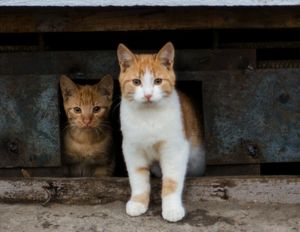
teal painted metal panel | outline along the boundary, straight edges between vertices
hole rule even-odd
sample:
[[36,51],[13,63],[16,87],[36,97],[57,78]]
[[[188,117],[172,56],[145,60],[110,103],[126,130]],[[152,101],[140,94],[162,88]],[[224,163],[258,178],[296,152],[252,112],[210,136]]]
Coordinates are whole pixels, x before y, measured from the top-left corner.
[[272,162],[300,162],[300,69],[286,69],[284,70],[265,70],[234,72],[215,72],[210,74],[204,81],[204,115],[208,163],[213,164],[224,164],[228,163],[233,164],[249,163]]
[[0,76],[0,104],[2,111],[0,114],[0,167],[33,167],[56,166],[60,165],[60,137],[59,114],[58,85],[58,76],[53,75],[49,76],[28,75],[26,76]]

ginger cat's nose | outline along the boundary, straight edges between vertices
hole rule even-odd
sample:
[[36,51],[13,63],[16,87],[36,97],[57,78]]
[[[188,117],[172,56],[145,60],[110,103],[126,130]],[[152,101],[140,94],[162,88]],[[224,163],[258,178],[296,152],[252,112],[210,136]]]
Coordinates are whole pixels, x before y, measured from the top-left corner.
[[89,126],[91,124],[92,120],[92,118],[90,117],[86,117],[82,119],[84,124],[87,126]]

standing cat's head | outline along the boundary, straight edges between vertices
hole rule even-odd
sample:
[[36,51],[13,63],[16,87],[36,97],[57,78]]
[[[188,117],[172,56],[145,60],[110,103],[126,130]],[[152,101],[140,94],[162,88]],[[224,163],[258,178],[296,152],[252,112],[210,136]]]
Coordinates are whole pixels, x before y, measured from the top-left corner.
[[112,102],[113,88],[113,80],[111,76],[106,76],[102,78],[100,82],[94,85],[79,85],[74,83],[71,79],[64,75],[60,76],[60,85],[64,103],[64,108],[70,125],[79,128],[97,128],[107,119]]
[[160,102],[163,99],[169,96],[173,91],[175,87],[175,74],[173,69],[174,57],[175,53],[174,48],[171,42],[168,42],[157,54],[133,54],[128,48],[122,44],[119,44],[117,54],[120,67],[120,74],[119,79],[122,93],[122,97],[129,101],[133,101],[142,104],[151,104]]

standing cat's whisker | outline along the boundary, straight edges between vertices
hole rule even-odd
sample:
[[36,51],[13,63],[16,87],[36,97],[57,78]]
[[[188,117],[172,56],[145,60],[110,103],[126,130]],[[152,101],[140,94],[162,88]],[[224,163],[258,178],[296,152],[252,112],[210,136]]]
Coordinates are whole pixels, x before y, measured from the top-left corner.
[[68,129],[73,127],[75,127],[71,125],[73,124],[67,124],[62,130],[63,132]]
[[[203,174],[205,165],[205,157],[201,126],[197,117],[195,108],[188,97],[175,89],[175,81],[176,79],[173,67],[175,52],[172,43],[168,43],[156,54],[135,54],[122,44],[119,45],[117,54],[120,66],[120,73],[119,78],[122,96],[120,108],[120,114],[121,128],[123,135],[123,142],[122,146],[130,181],[130,185],[132,189],[130,200],[126,203],[126,213],[132,216],[137,216],[146,212],[148,208],[150,188],[150,183],[149,172],[147,168],[154,160],[161,164],[161,172],[163,177],[162,194],[162,215],[165,220],[173,222],[181,220],[185,215],[185,211],[182,201],[182,194],[184,183],[185,175],[198,175]],[[150,94],[155,101],[149,103],[145,103],[145,96]],[[200,136],[190,136],[196,134]],[[135,79],[131,78],[139,77]]]

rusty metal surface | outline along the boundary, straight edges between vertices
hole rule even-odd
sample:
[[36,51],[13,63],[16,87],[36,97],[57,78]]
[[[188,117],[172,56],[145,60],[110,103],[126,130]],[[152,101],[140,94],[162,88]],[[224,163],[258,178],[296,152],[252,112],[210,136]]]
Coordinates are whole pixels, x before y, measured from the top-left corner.
[[230,164],[249,163],[272,162],[289,162],[300,161],[300,116],[299,112],[300,106],[300,69],[280,69],[276,70],[263,70],[239,72],[216,72],[208,74],[203,84],[203,92],[205,131],[207,146],[207,155],[209,164]]
[[0,117],[0,167],[30,167],[55,166],[60,165],[60,143],[59,120],[58,95],[58,76],[43,76],[29,75],[27,76],[0,76],[0,103],[2,110]]

